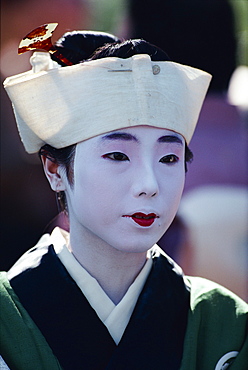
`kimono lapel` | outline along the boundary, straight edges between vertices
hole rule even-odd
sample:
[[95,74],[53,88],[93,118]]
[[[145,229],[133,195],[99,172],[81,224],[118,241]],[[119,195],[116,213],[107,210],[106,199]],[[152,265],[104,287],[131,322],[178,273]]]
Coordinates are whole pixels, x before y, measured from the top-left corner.
[[154,258],[151,272],[140,296],[132,316],[120,342],[107,367],[108,370],[120,369],[137,369],[148,370],[152,369],[175,370],[180,368],[183,351],[183,344],[187,323],[187,319],[189,307],[189,290],[185,285],[183,277],[180,271],[176,271],[176,267],[173,261],[169,261],[164,255]]
[[[10,283],[23,305],[46,339],[64,370],[79,369],[95,370],[106,369],[110,370],[153,369],[174,370],[179,369],[182,357],[183,345],[189,306],[189,292],[180,273],[176,271],[174,263],[162,255],[154,258],[151,272],[143,289],[137,303],[128,325],[118,346],[114,342],[108,331],[66,270],[56,255],[52,246],[44,249],[43,253],[35,250],[29,253],[38,253],[39,257],[33,258],[35,262],[34,266],[30,265],[27,269],[11,279]],[[40,259],[39,264],[36,258]]]

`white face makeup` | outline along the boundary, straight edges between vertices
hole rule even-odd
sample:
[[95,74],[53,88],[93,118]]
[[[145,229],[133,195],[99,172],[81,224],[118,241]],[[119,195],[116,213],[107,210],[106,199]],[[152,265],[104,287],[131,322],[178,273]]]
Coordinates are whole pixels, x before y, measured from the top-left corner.
[[74,165],[74,184],[73,189],[66,183],[66,193],[69,210],[71,230],[86,235],[88,240],[103,242],[109,246],[123,252],[144,252],[157,242],[169,226],[177,211],[183,189],[185,176],[184,163],[184,152],[185,148],[184,139],[178,134],[168,130],[144,126],[140,126],[111,132],[85,141],[77,144]]

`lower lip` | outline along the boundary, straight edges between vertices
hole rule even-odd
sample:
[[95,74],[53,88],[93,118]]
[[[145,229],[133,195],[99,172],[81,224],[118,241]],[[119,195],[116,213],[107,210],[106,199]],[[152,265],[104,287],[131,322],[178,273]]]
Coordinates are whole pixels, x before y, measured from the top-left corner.
[[152,225],[155,220],[156,217],[144,218],[132,216],[123,216],[126,217],[131,218],[134,222],[140,226],[144,227],[148,227]]
[[155,218],[151,218],[147,219],[141,218],[131,217],[133,221],[137,223],[139,225],[143,227],[148,227],[152,225],[155,220]]

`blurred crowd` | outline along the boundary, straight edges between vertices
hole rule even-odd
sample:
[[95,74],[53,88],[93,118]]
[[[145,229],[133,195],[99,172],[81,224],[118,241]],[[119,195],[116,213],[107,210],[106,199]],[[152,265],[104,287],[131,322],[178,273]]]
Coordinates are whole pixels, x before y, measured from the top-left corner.
[[[216,281],[227,287],[246,299],[248,298],[248,232],[247,228],[248,214],[248,95],[247,100],[238,97],[238,91],[244,88],[248,65],[248,24],[248,5],[247,1],[217,0],[148,0],[144,1],[138,0],[42,0],[1,0],[1,82],[8,76],[28,70],[30,53],[17,56],[17,50],[20,39],[33,29],[45,23],[58,22],[59,25],[53,36],[54,41],[66,31],[74,29],[92,29],[113,32],[119,37],[143,38],[165,50],[173,61],[199,68],[211,73],[213,77],[209,92],[203,107],[195,134],[190,146],[194,154],[194,160],[187,173],[185,191],[178,215],[168,231],[158,244],[180,264],[186,273],[206,277]],[[33,246],[44,232],[49,232],[57,223],[63,226],[64,218],[57,218],[57,206],[54,195],[47,182],[37,156],[26,154],[19,139],[10,103],[1,85],[1,244],[0,269],[8,269],[22,253]],[[243,98],[248,93],[244,89]]]

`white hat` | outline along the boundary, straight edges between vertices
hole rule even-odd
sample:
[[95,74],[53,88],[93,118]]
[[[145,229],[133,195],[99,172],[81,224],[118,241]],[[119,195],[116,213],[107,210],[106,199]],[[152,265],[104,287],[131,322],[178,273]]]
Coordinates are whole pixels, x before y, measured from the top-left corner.
[[15,114],[20,135],[27,152],[32,153],[39,151],[42,145],[49,144],[56,148],[65,147],[104,133],[123,128],[145,125],[172,130],[182,135],[188,144],[192,137],[206,92],[211,79],[209,74],[197,69],[172,62],[153,62],[147,54],[139,54],[127,59],[111,57],[100,59],[60,68],[58,64],[52,61],[48,53],[35,52],[31,60],[33,70],[7,78],[3,84],[13,104]]

